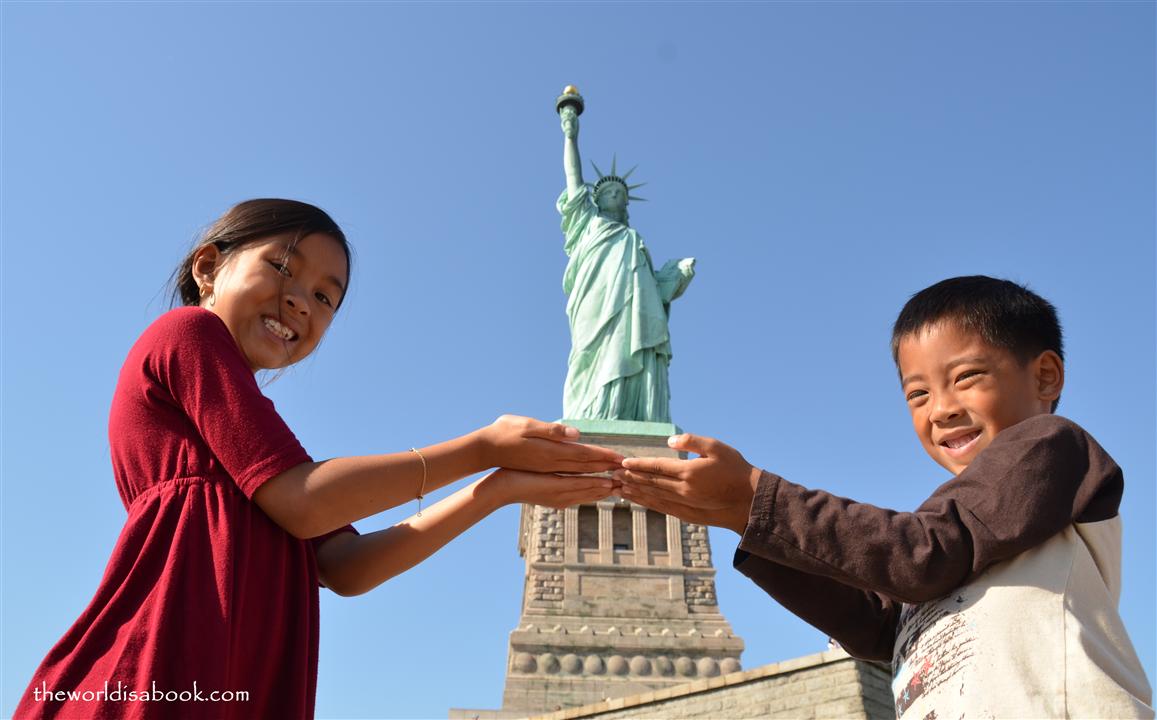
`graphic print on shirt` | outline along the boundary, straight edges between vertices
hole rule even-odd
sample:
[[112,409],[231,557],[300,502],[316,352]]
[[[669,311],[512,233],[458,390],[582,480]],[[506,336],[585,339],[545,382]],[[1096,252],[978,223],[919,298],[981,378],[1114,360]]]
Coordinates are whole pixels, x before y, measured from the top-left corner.
[[[896,714],[899,719],[919,697],[934,690],[948,682],[965,670],[974,654],[975,632],[964,613],[954,607],[964,605],[966,599],[960,594],[940,601],[918,605],[905,605],[900,617],[899,648],[894,656],[892,690],[896,705]],[[961,691],[965,680],[961,677]]]

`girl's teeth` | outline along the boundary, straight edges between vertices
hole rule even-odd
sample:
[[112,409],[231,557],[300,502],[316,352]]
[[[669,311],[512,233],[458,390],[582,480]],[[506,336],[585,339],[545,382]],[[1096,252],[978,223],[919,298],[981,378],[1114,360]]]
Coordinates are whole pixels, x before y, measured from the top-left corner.
[[292,332],[274,320],[268,318],[264,321],[267,328],[287,341],[292,339]]

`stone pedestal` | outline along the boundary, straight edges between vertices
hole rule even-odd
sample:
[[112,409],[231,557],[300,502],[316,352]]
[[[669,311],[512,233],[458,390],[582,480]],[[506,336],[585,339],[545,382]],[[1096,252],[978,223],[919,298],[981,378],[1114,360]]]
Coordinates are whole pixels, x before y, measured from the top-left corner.
[[[537,506],[522,507],[518,549],[527,561],[521,620],[511,633],[502,714],[546,712],[661,689],[740,670],[740,658],[744,645],[718,610],[707,530],[613,497],[597,503],[558,510]],[[670,424],[566,420],[582,429],[584,442],[610,447],[626,456],[679,456],[665,442],[677,429]]]

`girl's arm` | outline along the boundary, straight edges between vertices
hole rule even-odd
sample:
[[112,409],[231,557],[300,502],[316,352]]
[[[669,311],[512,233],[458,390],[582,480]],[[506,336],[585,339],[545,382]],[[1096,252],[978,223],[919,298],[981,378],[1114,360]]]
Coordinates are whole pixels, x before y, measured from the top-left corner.
[[491,425],[458,438],[420,449],[421,456],[411,451],[382,455],[349,457],[299,464],[264,483],[253,495],[254,502],[286,531],[302,539],[317,537],[350,523],[404,503],[467,476],[498,466],[540,472],[600,472],[618,467],[622,456],[607,449],[575,443],[579,431],[562,425],[514,416],[502,416]]
[[613,492],[613,482],[608,478],[584,476],[568,477],[503,469],[472,483],[423,511],[421,517],[413,516],[390,528],[364,535],[342,533],[326,541],[317,551],[319,574],[323,583],[339,595],[347,596],[361,594],[420,563],[467,529],[500,507],[515,502],[525,502],[561,508],[606,497]]

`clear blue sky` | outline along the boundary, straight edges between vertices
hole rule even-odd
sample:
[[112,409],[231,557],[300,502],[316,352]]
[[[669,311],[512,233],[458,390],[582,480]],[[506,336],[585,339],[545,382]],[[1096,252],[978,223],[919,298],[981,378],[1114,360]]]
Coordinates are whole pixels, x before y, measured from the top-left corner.
[[[1025,282],[1058,305],[1066,329],[1068,382],[1059,410],[1087,427],[1126,469],[1123,616],[1151,680],[1155,670],[1155,350],[1154,7],[1152,3],[899,3],[733,4],[3,3],[2,18],[2,583],[0,716],[11,713],[35,666],[89,601],[125,516],[112,481],[105,422],[117,372],[132,341],[167,306],[166,279],[200,229],[241,198],[284,195],[321,204],[343,225],[358,251],[351,295],[319,352],[267,390],[314,458],[405,449],[466,432],[504,411],[557,418],[569,341],[560,279],[565,260],[554,201],[564,182],[554,96],[572,82],[588,97],[580,144],[585,158],[640,166],[634,178],[649,182],[630,215],[657,260],[695,255],[699,275],[673,311],[672,408],[678,425],[737,445],[751,461],[801,483],[886,506],[910,510],[946,478],[914,438],[888,352],[889,325],[908,295],[944,277],[981,272]],[[518,621],[523,565],[516,551],[517,507],[494,514],[426,564],[361,598],[323,597],[318,717],[444,717],[448,707],[492,708],[500,705],[509,633]],[[785,612],[729,567],[736,536],[712,533],[721,608],[748,645],[742,661],[748,668],[822,650],[826,639]],[[368,531],[402,519],[409,507],[359,524]]]

